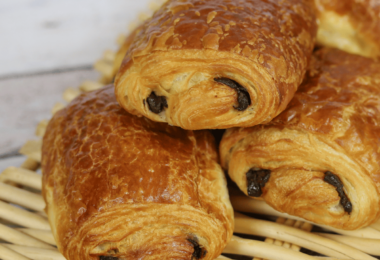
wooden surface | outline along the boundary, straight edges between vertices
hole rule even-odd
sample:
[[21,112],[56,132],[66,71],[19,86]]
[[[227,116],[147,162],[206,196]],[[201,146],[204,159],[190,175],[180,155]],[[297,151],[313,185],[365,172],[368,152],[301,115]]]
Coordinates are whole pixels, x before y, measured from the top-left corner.
[[90,69],[86,70],[79,70],[57,73],[51,73],[6,79],[0,80],[0,109],[1,113],[0,122],[0,157],[11,157],[17,154],[17,152],[26,141],[30,139],[35,139],[35,130],[37,125],[40,121],[51,117],[51,110],[56,102],[63,102],[62,94],[67,87],[77,87],[83,81],[89,79],[95,80],[99,77],[98,73]]
[[90,66],[106,49],[116,49],[115,40],[119,34],[126,33],[131,22],[137,20],[140,13],[147,11],[150,0],[66,0],[62,1],[52,0],[1,0],[0,5],[0,33],[1,37],[0,44],[0,78],[12,75]]
[[0,172],[8,166],[20,166],[24,159],[18,152],[21,147],[27,140],[36,139],[34,134],[37,125],[40,121],[51,117],[51,110],[56,102],[63,102],[62,93],[69,87],[77,87],[85,80],[98,80],[100,75],[92,69],[94,62],[103,56],[104,51],[117,49],[116,40],[120,34],[127,34],[130,26],[137,22],[142,15],[150,12],[148,7],[152,0],[67,0],[63,1],[49,0],[13,0],[11,1],[0,1],[0,114]]

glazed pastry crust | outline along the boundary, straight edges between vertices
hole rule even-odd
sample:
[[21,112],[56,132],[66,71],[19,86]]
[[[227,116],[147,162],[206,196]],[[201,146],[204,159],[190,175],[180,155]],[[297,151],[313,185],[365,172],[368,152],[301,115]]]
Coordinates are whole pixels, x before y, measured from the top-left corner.
[[380,6],[378,1],[366,0],[315,0],[319,27],[317,39],[318,43],[327,46],[339,48],[348,52],[370,57],[380,57]]
[[112,79],[112,81],[118,72],[125,56],[134,40],[137,34],[141,31],[142,27],[142,24],[135,29],[128,35],[123,43],[119,49],[116,53],[114,62],[113,66],[113,70]]
[[208,251],[204,259],[210,260],[218,257],[233,234],[233,211],[229,201],[224,174],[218,163],[218,157],[212,135],[207,131],[192,132],[131,115],[126,112],[117,104],[113,86],[107,86],[101,90],[81,95],[64,109],[56,113],[48,126],[43,142],[42,168],[43,172],[43,195],[47,204],[46,211],[59,249],[66,258],[72,260],[98,260],[100,255],[111,255],[120,259],[177,259],[190,260],[195,247],[188,239],[198,242],[201,248]]
[[[316,52],[305,80],[286,110],[268,124],[245,129],[229,129],[223,138],[220,147],[222,165],[244,193],[247,194],[247,184],[246,173],[251,169],[267,169],[271,171],[270,179],[263,189],[262,199],[277,210],[301,217],[314,222],[342,229],[355,229],[370,225],[379,218],[380,165],[380,63],[373,60],[334,49],[325,48]],[[353,210],[349,215],[340,204],[340,198],[335,188],[323,180],[327,170],[339,177],[343,183],[345,193],[351,201]]]
[[[145,23],[127,53],[115,82],[115,92],[119,103],[130,113],[160,122],[164,122],[187,129],[220,129],[237,126],[250,126],[269,121],[285,109],[303,78],[314,45],[316,33],[316,23],[313,9],[309,1],[297,0],[273,1],[251,0],[240,1],[236,0],[169,0]],[[225,77],[235,81],[247,90],[251,99],[251,105],[244,111],[239,111],[233,108],[237,103],[237,92],[228,86],[218,83],[213,79]],[[152,91],[159,96],[164,96],[169,106],[158,114],[153,113],[145,101]]]

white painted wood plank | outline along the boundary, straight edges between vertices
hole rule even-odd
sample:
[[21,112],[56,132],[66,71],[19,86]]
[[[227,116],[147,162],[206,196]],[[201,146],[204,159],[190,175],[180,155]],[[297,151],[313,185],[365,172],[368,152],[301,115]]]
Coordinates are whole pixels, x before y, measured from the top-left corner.
[[128,25],[132,22],[137,20],[140,13],[148,10],[148,3],[155,0],[66,0],[62,1],[54,0],[0,0],[0,78],[8,75],[46,71],[92,65],[102,54],[107,49],[116,49],[115,41],[119,34],[128,32]]
[[36,139],[35,134],[35,130],[39,122],[44,119],[50,119],[51,115],[51,110],[56,102],[60,102],[64,103],[62,95],[65,89],[69,87],[77,87],[85,80],[95,80],[99,77],[98,73],[89,69],[87,70],[82,70],[49,74],[7,79],[0,80],[0,156],[12,152],[17,151],[28,139]]

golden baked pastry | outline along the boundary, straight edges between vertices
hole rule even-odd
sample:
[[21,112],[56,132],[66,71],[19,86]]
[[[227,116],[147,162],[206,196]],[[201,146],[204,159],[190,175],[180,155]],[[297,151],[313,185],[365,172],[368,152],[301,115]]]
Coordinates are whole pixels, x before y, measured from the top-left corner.
[[100,90],[84,94],[76,99],[66,108],[56,113],[48,126],[43,142],[42,168],[43,174],[43,193],[47,206],[46,210],[53,233],[60,251],[68,260],[126,260],[181,259],[185,260],[196,259],[212,260],[218,256],[232,236],[233,230],[233,211],[229,201],[224,173],[217,162],[218,157],[213,138],[208,131],[188,131],[128,114],[116,102],[113,86],[108,86]]
[[276,210],[298,216],[313,222],[348,230],[357,229],[368,225],[379,219],[380,209],[379,200],[380,174],[380,63],[373,60],[334,49],[325,48],[316,52],[304,81],[286,110],[268,124],[245,129],[229,129],[223,137],[220,148],[222,165],[245,194],[264,200]]
[[348,52],[358,54],[369,57],[373,57],[380,56],[380,2],[377,0],[314,0],[316,6],[319,28],[317,36],[318,43],[327,46],[339,48]]
[[150,19],[145,22],[128,51],[115,81],[115,91],[119,104],[134,115],[143,116],[155,121],[164,122],[187,129],[220,129],[237,126],[250,126],[269,121],[285,109],[302,80],[314,45],[316,33],[316,22],[311,1],[304,0],[265,1],[261,0],[168,0]]
[[141,31],[142,27],[143,26],[139,26],[130,33],[126,38],[124,42],[116,53],[114,62],[113,67],[113,78],[114,78],[119,70],[124,58],[132,43],[137,34]]

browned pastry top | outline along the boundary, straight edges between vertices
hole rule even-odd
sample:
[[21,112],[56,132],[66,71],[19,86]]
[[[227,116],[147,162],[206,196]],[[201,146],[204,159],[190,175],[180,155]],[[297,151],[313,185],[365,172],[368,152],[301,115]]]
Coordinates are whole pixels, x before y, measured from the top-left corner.
[[[279,53],[285,53],[289,62],[298,63],[298,57],[295,56],[294,44],[297,39],[302,44],[309,42],[308,47],[313,44],[311,40],[316,29],[315,18],[307,1],[293,0],[274,1],[250,0],[191,0],[177,1],[170,0],[156,12],[150,21],[146,22],[135,40],[131,52],[136,56],[140,55],[139,51],[147,46],[149,41],[152,41],[151,51],[165,51],[171,49],[211,49],[232,52],[245,56],[250,56],[251,49],[260,49],[259,53],[263,55],[262,60],[265,64],[270,60],[270,56],[280,58]],[[299,36],[294,42],[287,42],[285,36],[295,36]],[[273,24],[279,25],[279,29],[271,30]],[[124,63],[128,63],[131,58],[127,56]],[[279,17],[276,13],[283,14]],[[285,46],[286,50],[281,49]]]
[[[282,67],[276,67],[284,62],[292,63],[294,67],[292,72],[297,74],[299,70],[305,66],[305,60],[300,59],[301,53],[308,53],[310,48],[314,43],[313,39],[316,32],[315,18],[307,1],[293,0],[274,1],[250,0],[186,0],[182,1],[169,1],[155,13],[152,19],[145,23],[143,28],[139,33],[126,56],[121,69],[121,73],[131,65],[132,60],[151,51],[162,51],[188,49],[200,50],[207,49],[231,52],[259,61],[272,73],[278,71],[283,77],[291,71],[281,71]],[[283,14],[279,17],[275,15],[278,11]],[[296,37],[289,41],[287,36]],[[273,24],[280,25],[278,30]],[[145,48],[150,45],[149,50]]]
[[[316,7],[319,13],[318,15],[322,20],[329,19],[328,17],[324,17],[325,14],[332,19],[330,25],[335,26],[331,23],[342,23],[341,27],[335,27],[343,31],[350,28],[346,26],[351,26],[354,31],[348,32],[336,32],[337,34],[341,33],[350,39],[355,41],[358,40],[357,44],[358,46],[354,49],[347,49],[352,52],[371,57],[380,56],[380,1],[376,0],[315,0]],[[336,13],[338,20],[330,15]],[[346,43],[348,45],[355,45],[355,43]],[[339,17],[346,20],[339,21]],[[345,39],[341,39],[341,41],[345,41]],[[339,45],[345,43],[337,43]],[[356,48],[360,48],[357,51]],[[326,13],[331,12],[331,14]]]
[[[61,163],[71,172],[61,180],[51,179],[49,181],[64,181],[69,180],[65,187],[71,191],[67,198],[70,209],[76,214],[72,216],[72,221],[78,224],[105,208],[128,201],[130,203],[185,203],[195,206],[199,205],[197,186],[186,180],[191,179],[195,180],[198,173],[198,165],[193,152],[195,137],[192,131],[188,131],[162,123],[153,122],[147,119],[143,120],[127,113],[115,101],[112,88],[108,87],[102,91],[109,98],[101,99],[91,106],[86,106],[86,102],[81,99],[85,98],[90,101],[97,98],[95,94],[86,96],[76,100],[68,108],[58,112],[59,117],[66,117],[66,120],[53,120],[61,126],[49,125],[49,130],[56,131],[61,130],[60,135],[65,136],[63,146],[55,149],[63,149]],[[48,179],[50,174],[54,172],[48,169],[55,166],[49,164],[52,160],[46,159],[44,179]],[[201,143],[204,152],[209,151],[210,155],[216,156],[215,147]],[[45,150],[48,155],[55,145],[44,139],[44,147],[52,147]],[[77,127],[84,124],[83,120],[88,120],[88,126],[85,130]],[[92,116],[82,117],[86,110],[91,110]],[[109,117],[97,116],[103,112],[109,112]],[[150,181],[160,174],[160,182]],[[125,174],[131,169],[137,169],[133,174]],[[131,130],[137,134],[130,139]],[[104,181],[104,173],[107,173],[108,181]],[[99,174],[100,178],[88,177]],[[51,133],[49,137],[55,137]],[[49,156],[55,156],[54,152]],[[120,160],[126,162],[121,164]],[[212,138],[210,134],[207,138]],[[143,182],[143,191],[141,188]]]
[[[152,123],[148,120],[141,120],[123,111],[114,101],[113,95],[109,93],[109,99],[103,99],[88,108],[83,100],[76,100],[80,105],[72,104],[69,109],[60,111],[61,116],[72,115],[65,121],[53,121],[62,124],[58,127],[50,126],[50,129],[63,129],[61,135],[66,136],[65,140],[70,140],[67,144],[63,143],[63,155],[70,154],[62,158],[65,167],[71,171],[67,177],[70,181],[66,185],[66,189],[71,191],[68,198],[70,208],[76,213],[71,220],[79,224],[103,208],[126,201],[133,203],[146,203],[150,202],[165,203],[189,203],[197,206],[197,191],[192,183],[186,182],[187,178],[194,179],[197,172],[197,164],[192,156],[194,147],[189,132],[163,124]],[[95,115],[109,110],[118,110],[107,117],[99,117]],[[48,167],[54,167],[54,165],[46,165],[44,178],[48,178],[51,172]],[[81,116],[89,108],[94,115],[89,118]],[[86,129],[76,128],[83,125],[82,120],[91,120]],[[130,131],[128,127],[139,133],[134,138],[129,138]],[[155,175],[161,175],[160,182],[151,182]],[[133,174],[124,174],[130,169],[137,169]],[[108,181],[104,182],[104,172],[108,173]],[[45,140],[45,146],[49,146],[49,140]],[[97,98],[90,94],[87,99]],[[99,174],[100,178],[88,177]],[[170,171],[173,166],[179,171]],[[125,136],[125,144],[120,136]],[[103,91],[111,92],[110,88]],[[144,190],[140,189],[143,182]],[[126,163],[120,164],[120,160]],[[188,177],[184,173],[188,171]]]
[[311,66],[313,70],[309,71],[303,83],[286,110],[271,122],[270,125],[284,126],[304,129],[311,132],[326,134],[346,151],[351,157],[361,161],[363,166],[372,168],[369,172],[373,180],[380,190],[380,153],[378,149],[380,143],[380,63],[370,59],[356,55],[351,55],[339,50],[326,48],[317,52]]
[[318,2],[321,7],[322,5],[324,9],[328,11],[333,11],[342,16],[348,15],[353,25],[357,27],[358,31],[371,39],[379,44],[380,44],[380,2],[377,0],[343,0],[345,1],[337,0],[319,0]]
[[113,80],[119,70],[125,56],[134,40],[136,36],[140,31],[142,27],[142,25],[140,25],[131,32],[125,39],[123,43],[120,47],[120,48],[116,53],[114,62],[113,67],[112,80]]
[[[223,173],[217,163],[218,159],[212,135],[207,131],[192,132],[131,115],[125,111],[117,104],[113,91],[113,85],[100,90],[85,94],[76,99],[66,108],[58,112],[49,123],[43,144],[43,195],[49,201],[53,196],[53,204],[48,205],[49,220],[53,227],[57,227],[56,234],[60,249],[72,259],[78,259],[70,255],[75,255],[73,242],[75,237],[78,244],[95,246],[108,236],[111,241],[119,236],[124,237],[132,230],[122,228],[123,223],[117,223],[118,219],[128,214],[143,214],[146,225],[152,224],[152,218],[157,212],[162,215],[160,221],[168,221],[165,225],[174,226],[172,218],[165,215],[175,214],[164,210],[160,211],[160,207],[179,210],[176,214],[185,218],[194,217],[213,222],[221,233],[209,236],[221,236],[207,243],[216,252],[210,252],[207,259],[222,250],[221,246],[232,236],[232,210],[228,200]],[[186,250],[191,254],[194,246],[189,242],[185,245],[175,240],[173,227],[173,243],[178,243],[177,250]],[[83,232],[96,232],[83,241],[79,238]],[[191,221],[196,231],[201,228],[195,219]],[[148,249],[140,248],[135,252],[136,257]],[[174,255],[172,247],[168,246],[168,252]],[[152,216],[142,212],[152,210]],[[135,229],[142,229],[141,224],[136,224]],[[145,239],[149,239],[148,235],[140,234]],[[131,213],[123,209],[129,207]],[[161,254],[166,249],[162,247]],[[115,227],[109,228],[112,223]]]
[[[314,43],[317,28],[313,8],[308,0],[285,0],[281,1],[243,0],[170,0],[155,13],[153,17],[144,24],[141,30],[137,35],[124,60],[116,79],[116,88],[122,83],[123,75],[134,63],[138,63],[149,54],[171,52],[175,57],[175,52],[184,51],[188,52],[182,64],[186,65],[186,59],[196,58],[200,51],[217,51],[223,53],[231,53],[232,57],[245,65],[240,67],[236,61],[236,68],[244,75],[246,68],[243,66],[251,66],[268,76],[276,87],[276,91],[272,95],[276,101],[270,109],[271,113],[264,118],[260,122],[268,121],[284,109],[301,81]],[[151,82],[153,86],[158,81],[154,71],[152,75],[143,80]],[[223,56],[210,53],[210,59],[204,62],[212,66],[212,55],[220,57]],[[229,110],[232,106],[228,104],[224,110]],[[202,129],[199,125],[197,127],[188,129]],[[218,72],[218,68],[214,68],[214,74]],[[166,73],[175,73],[175,71],[169,71]],[[118,96],[119,101],[124,97]],[[165,60],[161,61],[165,67]],[[130,109],[135,114],[139,114],[135,111]],[[250,126],[246,121],[245,126]],[[267,91],[260,89],[256,91]],[[269,85],[264,87],[269,89]],[[260,92],[255,94],[260,96]],[[236,121],[235,125],[240,125]],[[174,92],[179,90],[170,90]]]

